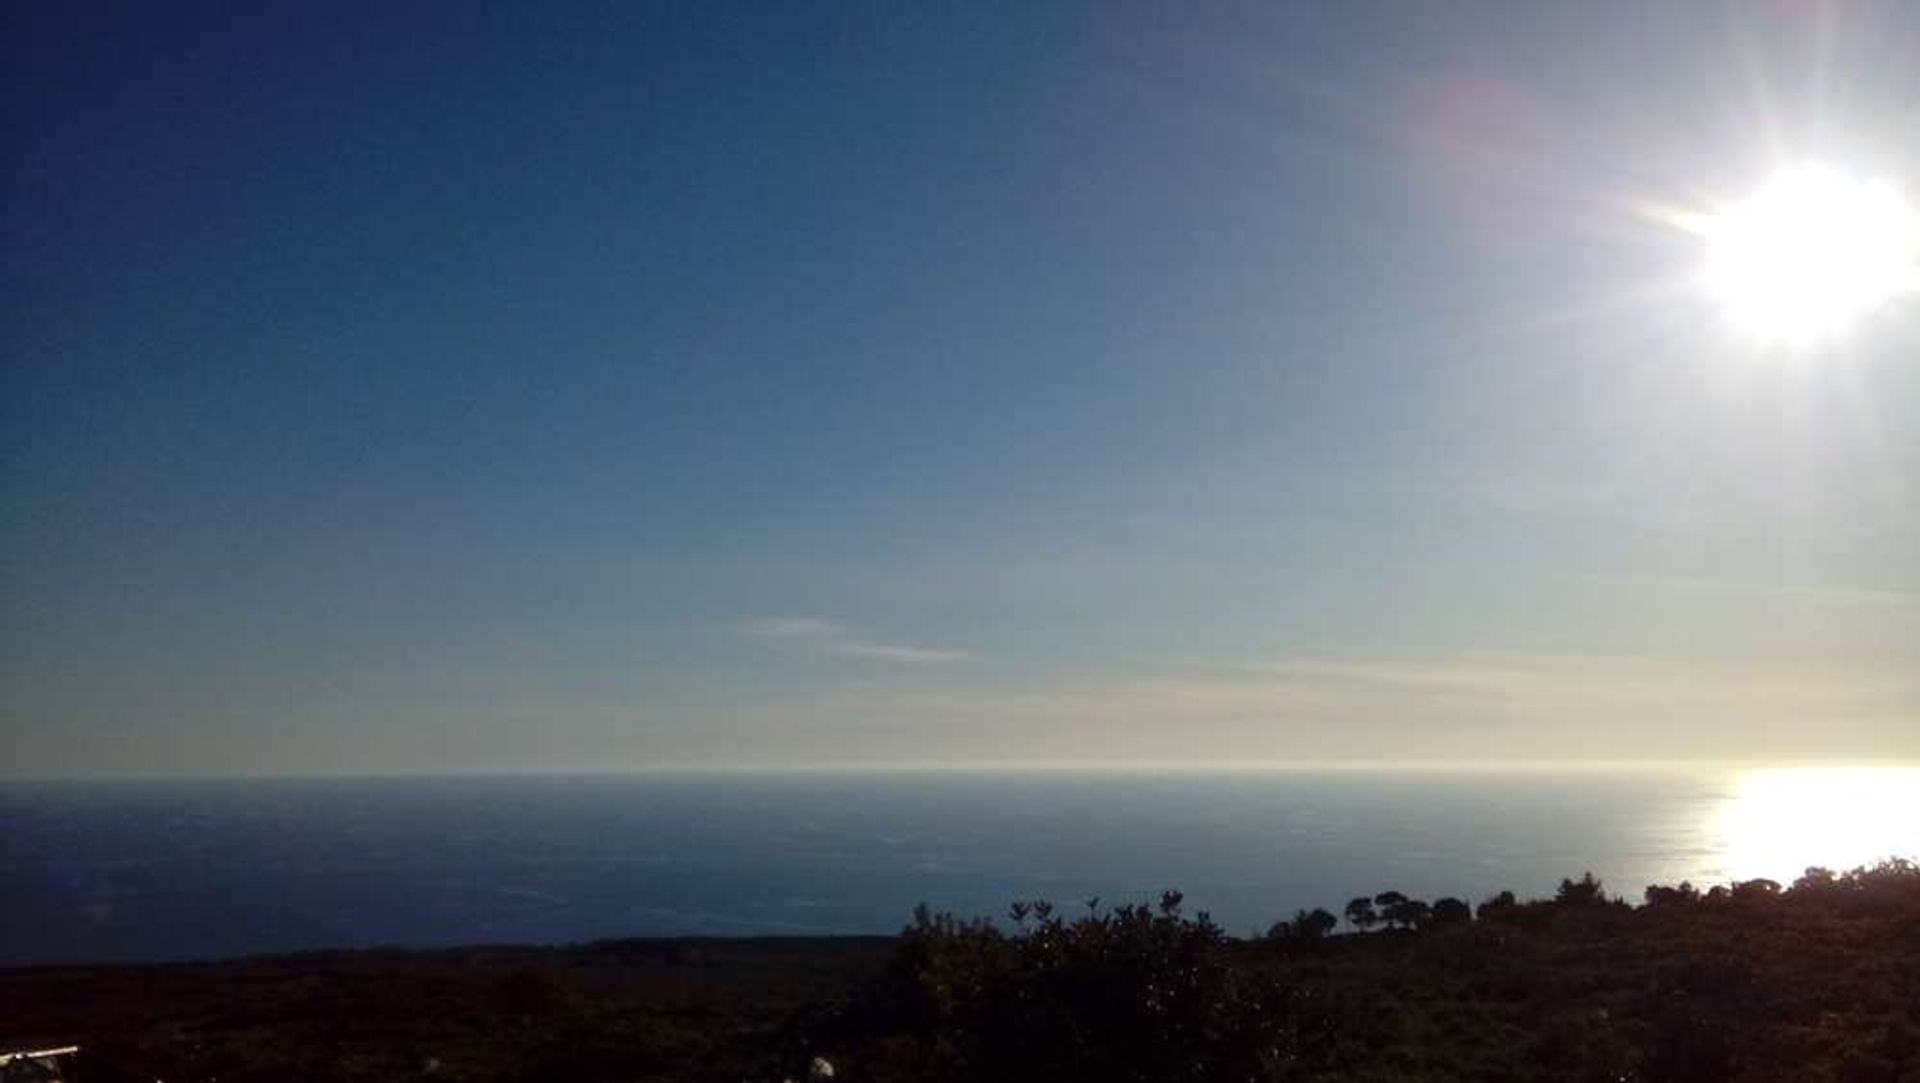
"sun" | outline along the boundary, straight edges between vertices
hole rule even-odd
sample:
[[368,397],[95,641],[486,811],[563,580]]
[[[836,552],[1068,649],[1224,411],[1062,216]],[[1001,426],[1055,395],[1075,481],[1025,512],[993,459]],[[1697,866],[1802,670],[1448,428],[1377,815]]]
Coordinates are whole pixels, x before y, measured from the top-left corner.
[[1893,186],[1883,182],[1857,180],[1829,169],[1813,167],[1779,174],[1744,201],[1695,219],[1695,229],[1708,244],[1704,281],[1735,325],[1764,344],[1805,345],[1844,336],[1864,316],[1920,288],[1920,219]]
[[1713,828],[1726,864],[1725,873],[1735,879],[1766,877],[1786,883],[1812,865],[1842,870],[1888,858],[1920,853],[1920,767],[1860,767],[1763,769],[1745,773],[1729,803],[1718,812]]

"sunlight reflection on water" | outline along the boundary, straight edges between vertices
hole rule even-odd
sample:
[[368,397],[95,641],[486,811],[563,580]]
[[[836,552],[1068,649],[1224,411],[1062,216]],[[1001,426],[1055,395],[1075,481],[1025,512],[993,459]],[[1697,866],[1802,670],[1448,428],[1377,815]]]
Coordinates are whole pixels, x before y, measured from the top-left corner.
[[1920,855],[1920,767],[1809,767],[1755,770],[1742,774],[1733,794],[1718,811],[1712,829],[1724,852],[1728,875],[1737,880],[1764,877],[1788,884],[1811,865],[1843,870],[1889,857]]

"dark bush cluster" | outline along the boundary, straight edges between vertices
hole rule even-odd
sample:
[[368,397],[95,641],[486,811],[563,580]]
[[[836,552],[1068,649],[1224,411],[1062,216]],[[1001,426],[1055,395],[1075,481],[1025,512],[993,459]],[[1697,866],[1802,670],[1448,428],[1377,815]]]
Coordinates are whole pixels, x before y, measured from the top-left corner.
[[1550,899],[1523,901],[1505,890],[1474,907],[1455,897],[1427,902],[1394,890],[1353,898],[1342,913],[1358,936],[1334,938],[1342,917],[1325,908],[1303,909],[1266,930],[1263,945],[1232,942],[1204,913],[1189,918],[1176,891],[1154,906],[1128,905],[1067,918],[1046,902],[1015,903],[1004,925],[918,910],[883,974],[831,1020],[791,1046],[782,1075],[801,1079],[811,1056],[825,1052],[840,1079],[887,1081],[1227,1081],[1451,1079],[1705,1081],[1732,1079],[1825,1079],[1823,1051],[1869,1041],[1848,1055],[1859,1079],[1920,1056],[1920,1014],[1889,1012],[1868,996],[1853,1004],[1820,987],[1814,965],[1857,934],[1833,926],[1851,916],[1903,919],[1920,913],[1920,867],[1898,860],[1844,874],[1815,869],[1789,886],[1754,879],[1702,892],[1689,884],[1649,888],[1639,910],[1611,895],[1591,872],[1562,881]]
[[1308,942],[1324,939],[1336,929],[1340,919],[1324,908],[1298,909],[1291,920],[1276,923],[1268,929],[1266,936],[1268,940]]
[[1920,905],[1920,865],[1909,860],[1894,858],[1839,874],[1823,867],[1811,867],[1787,887],[1771,879],[1760,878],[1713,887],[1703,892],[1686,880],[1675,886],[1651,885],[1643,896],[1649,908],[1665,909],[1701,906],[1735,906],[1751,911],[1778,902],[1798,908],[1811,908],[1848,916],[1890,915],[1911,912]]
[[[851,1012],[858,1032],[842,1035],[867,1050],[855,1069],[858,1079],[1056,1081],[1078,1079],[1156,1083],[1213,1080],[1283,1080],[1316,1030],[1312,1003],[1267,974],[1235,965],[1226,957],[1227,939],[1205,913],[1186,917],[1179,892],[1168,892],[1157,907],[1125,905],[1066,920],[1047,902],[1014,904],[1011,931],[920,909],[906,930],[890,968]],[[1321,928],[1326,921],[1308,914],[1301,928]]]

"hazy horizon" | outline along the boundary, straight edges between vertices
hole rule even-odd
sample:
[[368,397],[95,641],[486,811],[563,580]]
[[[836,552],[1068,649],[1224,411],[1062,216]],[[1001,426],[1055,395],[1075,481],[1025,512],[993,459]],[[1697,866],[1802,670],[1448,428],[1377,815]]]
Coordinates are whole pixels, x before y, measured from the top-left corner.
[[1745,266],[1707,272],[1774,177],[1811,177],[1844,198],[1920,205],[1920,13],[1910,2],[1697,4],[1625,4],[767,5],[15,5],[6,25],[0,265],[0,777],[321,775],[1069,763],[1920,762],[1920,363],[1920,271],[1832,326],[1755,319],[1812,302]]

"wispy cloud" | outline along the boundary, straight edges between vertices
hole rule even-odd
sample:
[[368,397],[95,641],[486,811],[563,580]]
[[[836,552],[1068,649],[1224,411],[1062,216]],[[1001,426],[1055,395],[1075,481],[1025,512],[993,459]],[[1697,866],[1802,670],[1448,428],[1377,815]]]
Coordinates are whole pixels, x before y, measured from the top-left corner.
[[842,642],[834,645],[839,653],[906,663],[939,663],[965,660],[971,656],[967,652],[949,649],[925,648],[900,645],[856,642]]
[[1773,583],[1707,579],[1691,577],[1640,575],[1587,575],[1580,578],[1605,586],[1668,591],[1685,591],[1689,593],[1774,598],[1828,606],[1866,606],[1920,609],[1920,591],[1874,586]]
[[1872,661],[1829,667],[1711,663],[1582,652],[1464,651],[1405,656],[1293,656],[1252,664],[1169,668],[1157,673],[977,683],[973,680],[836,688],[784,698],[770,708],[819,739],[810,752],[837,759],[897,762],[1330,762],[1347,760],[1536,761],[1686,758],[1757,759],[1836,754],[1915,755],[1910,709],[1916,687],[1912,677]]
[[833,621],[815,617],[784,617],[775,616],[754,618],[744,622],[743,631],[749,636],[770,639],[813,640],[833,639],[844,635],[844,630]]
[[753,618],[743,623],[742,632],[752,638],[793,643],[832,654],[910,665],[937,664],[962,661],[971,657],[969,653],[960,650],[875,641],[836,621],[825,618],[808,616],[768,616]]
[[1906,683],[1863,671],[1786,670],[1699,664],[1624,655],[1517,652],[1467,652],[1422,660],[1372,660],[1297,658],[1242,668],[1278,689],[1327,690],[1354,704],[1390,703],[1400,699],[1434,708],[1455,704],[1472,709],[1475,716],[1549,719],[1645,717],[1746,718],[1792,715],[1809,717],[1898,700]]

